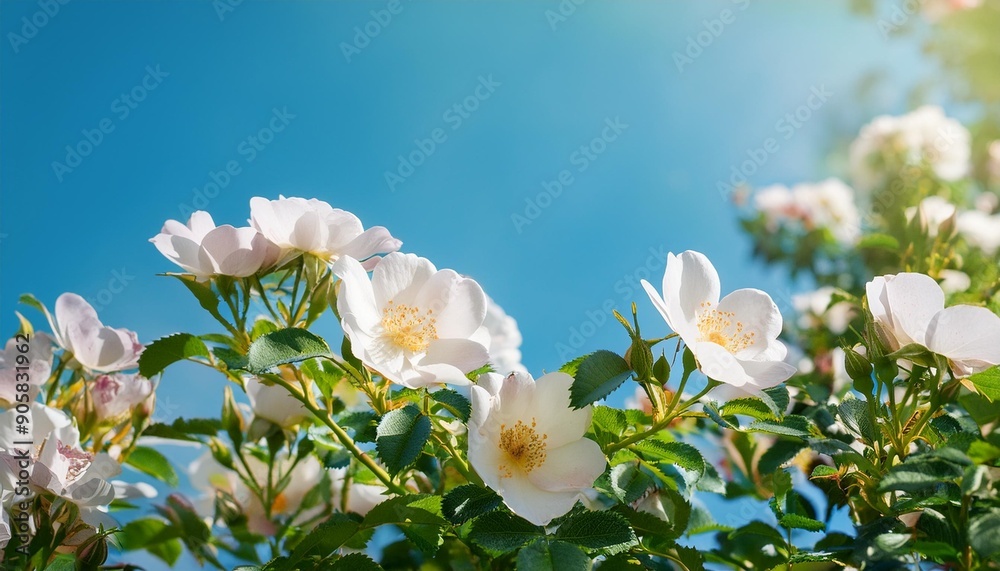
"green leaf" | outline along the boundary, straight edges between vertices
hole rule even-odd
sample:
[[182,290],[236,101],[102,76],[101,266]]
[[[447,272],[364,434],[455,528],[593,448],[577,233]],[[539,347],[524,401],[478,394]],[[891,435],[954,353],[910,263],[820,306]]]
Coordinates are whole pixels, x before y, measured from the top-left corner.
[[778,418],[764,401],[751,397],[735,398],[727,402],[722,405],[719,412],[724,416],[732,416],[737,415],[748,416],[758,420],[777,420]]
[[232,349],[224,347],[218,347],[211,350],[216,359],[224,363],[229,370],[246,370],[248,366],[248,357]]
[[857,249],[880,249],[897,253],[900,248],[900,243],[896,238],[890,235],[878,233],[874,233],[866,235],[860,239],[857,245]]
[[349,428],[354,431],[354,441],[360,443],[371,442],[375,442],[377,435],[377,429],[380,419],[374,411],[357,411],[345,414],[340,419],[341,425]]
[[639,468],[634,462],[615,465],[611,470],[610,477],[611,489],[622,504],[630,504],[641,498],[654,483],[653,479]]
[[[288,558],[282,561],[279,568],[284,569],[294,569],[296,564],[306,558],[314,555],[325,556],[344,545],[359,531],[360,525],[356,520],[345,514],[335,512],[330,518],[320,524],[306,535],[294,548]],[[265,568],[272,568],[270,564]]]
[[566,373],[571,376],[575,377],[578,370],[579,366],[590,354],[580,356],[562,365],[558,371]]
[[196,357],[209,357],[208,348],[201,339],[193,335],[185,333],[179,333],[158,339],[145,347],[138,361],[139,373],[146,378],[150,378],[161,372],[168,366],[179,361]]
[[783,527],[791,529],[802,529],[816,532],[825,530],[825,524],[812,518],[797,514],[785,514],[780,518],[778,523]]
[[513,514],[502,511],[493,511],[477,518],[473,522],[469,537],[474,542],[489,551],[496,553],[507,553],[513,551],[532,540],[544,535],[543,529]]
[[449,522],[442,515],[442,497],[433,495],[413,494],[391,498],[374,507],[365,517],[363,525],[367,528],[388,524],[396,525],[416,547],[426,554],[434,554],[441,542],[443,528],[449,526]]
[[178,538],[165,541],[146,546],[146,551],[160,559],[172,567],[176,563],[183,551],[183,544]]
[[330,350],[325,341],[308,331],[300,328],[289,328],[263,335],[251,344],[248,353],[248,370],[255,374],[260,374],[279,365],[298,362],[318,357],[328,357],[332,355]]
[[172,487],[177,487],[179,484],[179,479],[174,469],[165,456],[155,449],[143,446],[137,446],[132,451],[127,458],[126,463],[145,473],[166,483]]
[[638,543],[635,534],[628,522],[622,515],[609,511],[587,511],[571,517],[566,521],[562,523],[556,533],[556,537],[560,540],[612,554],[624,551]]
[[1000,510],[994,509],[990,511],[972,518],[969,524],[968,531],[969,543],[978,554],[984,559],[989,559],[1000,555],[1000,519]]
[[599,405],[595,405],[592,409],[593,413],[592,418],[592,426],[596,440],[603,448],[621,439],[622,434],[626,429],[628,425],[626,415],[623,411],[613,408]]
[[729,538],[735,538],[746,535],[754,535],[763,538],[771,544],[778,547],[782,547],[786,546],[786,541],[780,532],[770,525],[758,520],[754,520],[743,526],[729,533]]
[[628,379],[632,373],[630,367],[622,357],[610,351],[600,350],[588,356],[580,363],[571,388],[571,404],[575,409],[579,409],[606,397]]
[[747,428],[747,432],[761,432],[774,435],[804,438],[810,435],[808,428],[808,421],[803,422],[803,417],[792,415],[787,415],[783,421],[779,423],[768,421],[756,421],[750,424]]
[[560,541],[549,541],[545,539],[539,539],[520,550],[516,559],[516,568],[523,571],[589,571],[592,566],[591,558],[578,546]]
[[856,436],[870,442],[874,442],[878,440],[879,432],[872,417],[870,408],[867,403],[848,394],[840,404],[837,409],[839,415],[846,428]]
[[209,436],[215,436],[221,428],[221,422],[216,419],[188,419],[179,418],[170,424],[158,423],[150,425],[143,430],[142,435],[187,441],[201,441],[194,435]]
[[431,421],[427,416],[423,415],[417,406],[410,404],[404,407],[390,411],[383,416],[377,428],[376,444],[379,456],[390,472],[396,474],[414,462],[420,454],[431,433]]
[[116,535],[122,550],[127,551],[142,549],[150,545],[174,539],[179,536],[179,530],[169,525],[163,520],[152,517],[147,517],[134,520],[126,524]]
[[363,553],[352,553],[340,557],[329,569],[329,571],[381,571],[384,569],[379,564]]
[[665,442],[658,440],[643,440],[636,444],[635,448],[644,459],[651,462],[671,464],[700,474],[705,472],[705,461],[698,449],[689,444],[680,442]]
[[471,413],[471,404],[468,399],[452,389],[441,389],[430,393],[431,398],[437,402],[443,405],[462,422],[467,422]]
[[994,367],[970,376],[968,379],[976,388],[978,392],[993,402],[1000,400],[1000,366],[994,366]]
[[762,474],[769,474],[774,472],[782,466],[794,459],[801,450],[807,446],[804,442],[796,441],[779,440],[768,448],[760,458],[758,462],[758,472]]
[[468,520],[492,511],[501,505],[502,498],[491,489],[472,484],[455,487],[442,498],[442,512],[451,522],[457,525],[461,524]]

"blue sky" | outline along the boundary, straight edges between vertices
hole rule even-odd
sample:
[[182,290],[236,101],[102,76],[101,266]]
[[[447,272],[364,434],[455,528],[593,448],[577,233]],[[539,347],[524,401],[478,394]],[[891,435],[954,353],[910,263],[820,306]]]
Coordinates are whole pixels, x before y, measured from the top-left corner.
[[[245,224],[250,196],[314,196],[357,214],[366,225],[384,225],[405,242],[403,248],[475,278],[521,325],[525,363],[535,373],[560,367],[567,346],[576,355],[599,348],[624,349],[628,340],[604,309],[637,303],[648,336],[667,330],[635,283],[642,277],[660,282],[664,252],[697,248],[716,262],[726,291],[749,286],[764,288],[782,305],[793,285],[749,260],[750,242],[739,233],[735,209],[716,188],[770,137],[778,144],[749,178],[753,185],[816,179],[837,173],[837,161],[828,159],[831,142],[851,135],[873,113],[905,111],[904,89],[931,71],[914,42],[884,40],[874,20],[853,16],[844,2],[729,1],[561,4],[557,2],[242,2],[68,2],[52,17],[39,16],[40,3],[5,0],[1,6],[0,119],[0,269],[0,328],[13,333],[17,296],[30,291],[50,306],[64,290],[95,300],[105,324],[136,329],[144,342],[181,330],[204,334],[217,329],[178,283],[155,274],[176,269],[147,242],[168,218],[185,218],[193,206],[208,209],[219,223]],[[163,377],[159,393],[165,417],[216,415],[223,380],[180,366]],[[887,74],[874,94],[861,98],[855,89],[861,76],[877,70]],[[422,164],[400,171],[400,154]],[[336,324],[327,319],[320,332],[336,336]],[[541,194],[561,178],[562,190]]]

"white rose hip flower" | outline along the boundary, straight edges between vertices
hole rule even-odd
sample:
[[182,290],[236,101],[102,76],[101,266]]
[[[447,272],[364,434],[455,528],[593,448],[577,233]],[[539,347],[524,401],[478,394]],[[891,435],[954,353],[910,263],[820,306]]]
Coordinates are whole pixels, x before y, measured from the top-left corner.
[[796,369],[783,361],[788,349],[777,338],[782,328],[782,315],[768,294],[757,289],[740,289],[729,294],[720,301],[720,280],[714,267],[704,254],[688,250],[679,255],[669,254],[663,281],[663,297],[644,279],[642,284],[654,305],[672,330],[678,334],[694,355],[702,372],[710,378],[729,385],[723,391],[715,393],[721,397],[746,396],[780,384],[794,374]]
[[216,226],[210,214],[203,211],[195,211],[186,225],[174,220],[167,220],[159,234],[150,240],[163,255],[186,271],[203,280],[217,274],[234,277],[245,277],[253,275],[262,268],[271,266],[278,258],[278,248],[261,235],[256,229],[248,227],[237,228],[230,225]]
[[484,482],[498,493],[513,512],[537,525],[546,525],[553,519],[569,512],[604,471],[607,461],[597,442],[583,438],[591,423],[592,412],[590,406],[574,411],[570,406],[570,388],[574,379],[564,373],[550,373],[535,381],[529,374],[515,372],[505,378],[496,374],[483,375],[471,389],[472,412],[469,422],[469,460]]
[[324,201],[294,197],[288,198],[282,196],[277,200],[269,200],[256,196],[250,200],[252,226],[283,251],[282,259],[286,260],[299,253],[308,253],[333,263],[343,256],[348,256],[361,261],[369,271],[378,263],[379,255],[397,251],[402,243],[391,235],[385,227],[377,226],[365,230],[360,220],[352,213],[332,207]]
[[430,261],[412,254],[390,253],[376,266],[370,279],[360,262],[351,257],[341,257],[333,266],[333,273],[342,280],[337,302],[345,335],[350,339],[354,353],[366,365],[394,383],[413,388],[442,383],[469,385],[466,374],[483,366],[488,362],[489,335],[483,325],[486,312],[486,296],[478,283],[451,270],[437,270]]
[[298,400],[283,387],[276,385],[266,385],[254,376],[246,381],[246,392],[255,416],[267,420],[284,428],[290,427],[300,423],[311,415],[302,402]]
[[76,360],[86,368],[100,372],[112,372],[130,369],[137,366],[139,356],[143,349],[135,332],[122,328],[107,327],[100,321],[94,308],[78,294],[64,293],[56,300],[54,317],[46,311],[46,315],[53,330],[57,344],[73,354]]
[[[51,372],[53,356],[52,340],[44,333],[36,333],[30,336],[29,342],[24,343],[14,338],[8,340],[5,347],[0,353],[0,405],[13,406],[18,398],[17,384],[25,383],[23,374],[27,374],[28,396],[32,401],[36,398],[40,390],[40,386],[46,382]],[[17,359],[19,355],[24,355],[28,361],[27,369],[17,369],[24,366],[18,364]],[[28,352],[22,353],[17,349],[24,345],[28,345]]]
[[987,308],[968,305],[957,305],[945,308],[945,295],[940,285],[927,275],[916,273],[901,273],[877,277],[866,285],[868,305],[882,341],[893,351],[910,344],[918,344],[948,359],[956,375],[965,376],[982,371],[1000,363],[1000,318]]
[[75,503],[82,507],[95,507],[108,505],[115,497],[115,489],[109,480],[121,472],[120,465],[105,453],[93,455],[80,448],[79,433],[68,416],[62,411],[34,402],[31,406],[31,434],[29,439],[35,443],[35,447],[27,447],[14,443],[26,440],[25,436],[14,431],[16,411],[12,410],[0,414],[0,479],[5,494],[13,490],[18,477],[19,463],[26,457],[31,457],[30,485],[38,489],[46,490]]
[[958,231],[969,244],[982,250],[989,255],[994,255],[1000,248],[1000,214],[993,215],[977,210],[969,210],[959,214],[957,220]]
[[130,414],[134,408],[148,398],[153,391],[152,383],[147,379],[137,374],[116,373],[116,374],[98,376],[90,385],[90,390],[95,413],[99,421],[114,421]]
[[882,115],[863,127],[858,136],[851,144],[849,152],[850,167],[854,184],[861,190],[869,191],[886,183],[888,178],[908,166],[928,166],[939,179],[946,181],[954,181],[965,177],[970,170],[971,138],[968,130],[957,121],[946,116],[939,106],[923,106],[910,113],[898,117]]
[[487,295],[487,308],[484,324],[490,336],[490,361],[496,371],[505,375],[511,372],[528,372],[521,362],[522,355],[520,348],[523,339],[515,319],[508,314]]

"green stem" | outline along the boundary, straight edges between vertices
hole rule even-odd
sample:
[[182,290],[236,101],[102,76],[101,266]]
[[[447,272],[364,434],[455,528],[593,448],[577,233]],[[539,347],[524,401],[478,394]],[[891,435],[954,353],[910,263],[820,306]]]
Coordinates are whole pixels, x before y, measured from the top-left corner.
[[710,380],[704,389],[696,395],[671,412],[661,420],[655,423],[647,430],[635,433],[624,439],[608,446],[605,450],[606,454],[610,455],[655,433],[658,432],[667,426],[688,408],[697,402],[712,389],[721,384],[716,381]]
[[276,375],[269,375],[270,379],[284,387],[313,414],[330,429],[345,448],[359,461],[371,470],[376,477],[392,492],[401,495],[408,493],[405,488],[395,483],[389,474],[369,456],[359,448],[343,428],[330,417],[327,411],[319,408],[305,395],[293,389],[289,383]]

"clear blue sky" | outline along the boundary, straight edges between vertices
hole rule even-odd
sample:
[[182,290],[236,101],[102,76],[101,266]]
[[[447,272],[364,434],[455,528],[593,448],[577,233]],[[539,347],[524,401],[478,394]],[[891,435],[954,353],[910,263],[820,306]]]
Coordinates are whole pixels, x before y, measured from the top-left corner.
[[[357,214],[366,225],[384,225],[405,242],[403,249],[474,277],[521,325],[525,363],[535,374],[563,363],[557,345],[575,342],[574,329],[589,333],[574,354],[601,348],[624,349],[624,333],[602,311],[608,303],[624,312],[635,299],[650,335],[666,330],[641,291],[631,291],[652,252],[699,249],[721,270],[724,291],[753,285],[771,291],[779,302],[791,286],[749,260],[749,242],[739,233],[734,211],[715,186],[767,139],[774,136],[780,147],[749,179],[755,184],[816,179],[835,173],[826,159],[832,135],[849,137],[871,113],[904,111],[903,88],[929,72],[912,43],[884,40],[874,21],[850,15],[846,2],[586,2],[558,20],[559,2],[244,2],[221,14],[211,2],[70,2],[46,19],[35,1],[4,0],[1,6],[0,87],[0,235],[0,328],[12,334],[18,295],[31,291],[49,306],[65,290],[108,302],[99,308],[104,323],[136,329],[144,342],[181,330],[204,334],[217,329],[178,283],[155,274],[176,269],[147,242],[167,218],[185,218],[197,194],[230,165],[237,172],[206,205],[218,223],[246,224],[249,197],[284,194],[320,198]],[[216,415],[223,381],[190,367],[169,370],[159,389],[166,417]],[[438,144],[404,182],[387,183],[385,174],[438,130]],[[832,94],[790,137],[775,123],[807,101],[814,87]],[[525,206],[567,169],[573,181],[537,211]],[[874,95],[863,101],[854,92],[861,75],[878,70],[891,73]],[[690,39],[706,46],[679,70],[673,53],[686,51]],[[86,130],[96,145],[77,163],[65,146],[88,151]],[[119,275],[128,284],[112,296],[104,291]],[[654,284],[662,277],[662,260],[650,259]],[[320,332],[335,335],[335,325],[327,321]],[[592,143],[604,133],[615,141]],[[513,214],[532,220],[518,226]]]

